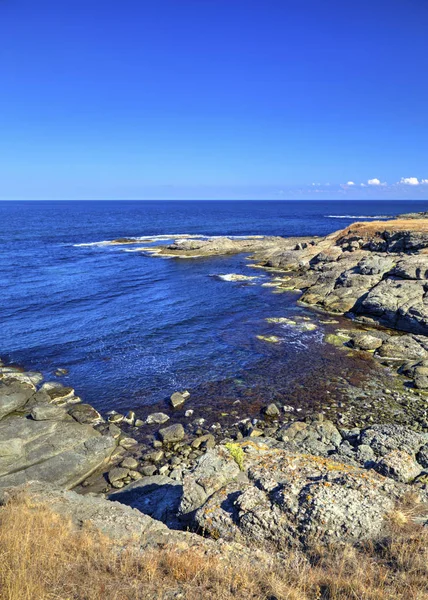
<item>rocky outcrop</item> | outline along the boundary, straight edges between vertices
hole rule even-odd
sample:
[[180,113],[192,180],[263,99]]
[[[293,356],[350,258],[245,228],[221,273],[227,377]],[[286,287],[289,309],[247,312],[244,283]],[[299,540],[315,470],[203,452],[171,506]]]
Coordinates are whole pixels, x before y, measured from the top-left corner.
[[75,486],[104,464],[113,452],[117,444],[113,436],[108,435],[104,436],[86,422],[100,415],[87,405],[82,405],[82,410],[76,411],[76,406],[66,407],[66,403],[60,406],[55,403],[55,399],[44,390],[37,391],[36,387],[16,380],[0,383],[0,487],[19,485],[32,480],[46,481],[68,489]]
[[[292,546],[304,547],[315,541],[325,543],[374,539],[379,535],[396,501],[406,493],[406,487],[373,471],[369,471],[330,459],[309,455],[291,453],[281,448],[273,448],[268,444],[244,441],[237,444],[245,454],[244,462],[247,478],[235,478],[214,491],[196,511],[193,517],[193,524],[215,539],[219,538],[280,548]],[[191,497],[191,476],[196,489],[202,476],[200,463],[188,480],[183,499]],[[213,458],[218,451],[212,451]]]

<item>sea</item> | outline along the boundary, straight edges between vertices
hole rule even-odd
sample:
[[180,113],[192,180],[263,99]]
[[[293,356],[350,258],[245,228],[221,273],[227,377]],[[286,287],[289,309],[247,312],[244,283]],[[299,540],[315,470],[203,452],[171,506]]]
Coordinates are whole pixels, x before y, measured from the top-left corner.
[[[319,380],[338,357],[322,355],[324,330],[305,331],[266,322],[271,317],[311,317],[312,312],[297,305],[297,293],[274,293],[274,289],[263,285],[270,281],[270,275],[251,266],[247,255],[188,259],[153,257],[130,246],[112,246],[104,243],[122,237],[141,238],[142,245],[159,243],[178,235],[229,236],[267,235],[295,236],[328,234],[357,220],[385,219],[404,212],[427,210],[427,202],[405,201],[360,202],[308,201],[6,201],[0,202],[0,358],[43,373],[46,379],[73,386],[82,398],[100,410],[137,410],[161,404],[174,391],[184,389],[198,390],[200,406],[210,407],[220,395],[225,403],[233,403],[235,397],[251,396],[256,388],[258,401],[308,395],[309,381]],[[240,282],[227,280],[230,274],[249,275],[257,279]],[[260,340],[257,336],[277,335],[282,343],[270,344]]]

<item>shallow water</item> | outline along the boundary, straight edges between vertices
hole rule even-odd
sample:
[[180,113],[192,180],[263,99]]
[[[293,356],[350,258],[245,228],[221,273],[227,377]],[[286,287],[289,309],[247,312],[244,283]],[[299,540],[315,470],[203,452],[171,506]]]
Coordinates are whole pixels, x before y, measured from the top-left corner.
[[[265,272],[249,268],[245,255],[188,260],[155,258],[131,251],[133,247],[93,244],[125,236],[167,236],[171,234],[211,235],[324,235],[364,217],[388,216],[427,208],[425,202],[177,202],[0,202],[0,324],[0,357],[39,370],[51,379],[57,367],[67,369],[69,373],[60,380],[74,385],[85,400],[104,410],[114,408],[123,410],[156,404],[177,388],[199,389],[200,403],[211,406],[217,393],[224,399],[246,395],[253,402],[281,396],[282,401],[288,396],[305,403],[300,386],[305,385],[308,401],[315,402],[317,391],[311,383],[326,369],[334,370],[337,350],[327,350],[322,340],[323,326],[312,332],[266,323],[265,318],[312,315],[295,305],[296,294],[274,294],[271,288],[260,286],[270,278]],[[225,281],[212,275],[238,273],[258,277],[253,281],[239,282]],[[258,339],[256,335],[278,335],[282,343],[270,344]]]

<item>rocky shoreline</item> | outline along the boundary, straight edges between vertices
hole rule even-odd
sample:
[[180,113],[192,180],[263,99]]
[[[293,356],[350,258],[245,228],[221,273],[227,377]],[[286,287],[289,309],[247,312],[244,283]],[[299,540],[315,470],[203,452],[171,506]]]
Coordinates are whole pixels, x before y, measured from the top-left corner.
[[[358,427],[330,420],[322,412],[301,418],[291,408],[276,402],[266,403],[257,416],[240,414],[239,404],[227,426],[208,422],[193,411],[192,392],[174,392],[169,400],[169,408],[145,415],[111,413],[103,416],[81,400],[72,389],[55,382],[43,382],[43,375],[0,363],[0,503],[24,489],[80,524],[89,520],[99,530],[122,541],[136,535],[141,546],[166,543],[201,544],[216,552],[229,552],[233,549],[304,548],[314,539],[323,544],[376,539],[397,502],[411,492],[423,503],[428,501],[428,303],[424,297],[428,268],[428,220],[411,218],[394,221],[358,224],[324,238],[268,238],[197,240],[181,239],[171,245],[156,248],[156,255],[191,257],[240,252],[251,253],[256,266],[273,272],[272,285],[275,291],[301,290],[300,302],[326,312],[358,319],[359,327],[335,327],[324,339],[345,353],[364,352],[397,375],[381,396],[367,397],[367,408],[390,403],[408,416],[401,425],[391,412],[391,422],[361,422]],[[417,519],[428,524],[426,510]],[[134,243],[122,239],[113,243]],[[267,337],[262,343],[276,343]]]

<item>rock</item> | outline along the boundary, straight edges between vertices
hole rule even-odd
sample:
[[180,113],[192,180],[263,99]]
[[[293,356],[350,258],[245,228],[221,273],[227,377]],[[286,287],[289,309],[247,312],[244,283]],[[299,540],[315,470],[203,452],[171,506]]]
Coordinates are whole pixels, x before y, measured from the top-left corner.
[[422,359],[428,354],[418,341],[409,335],[403,335],[401,336],[392,336],[385,342],[382,345],[377,352],[377,355],[383,358],[387,358],[399,360],[415,360]]
[[119,445],[123,448],[127,450],[134,448],[138,443],[135,439],[128,437],[124,437],[119,440]]
[[183,440],[185,436],[184,427],[180,424],[175,424],[159,430],[159,434],[161,439],[164,444],[168,444],[178,442]]
[[127,457],[121,462],[120,467],[133,470],[137,469],[138,465],[139,465],[138,461],[134,458],[130,457]]
[[199,436],[199,437],[192,441],[191,447],[194,448],[198,449],[202,446],[200,445],[205,445],[205,447],[212,448],[215,446],[215,439],[213,435],[211,434],[206,434],[206,435]]
[[394,450],[402,450],[411,455],[415,455],[424,444],[428,443],[428,433],[419,433],[403,426],[390,424],[391,425],[374,425],[362,431],[360,437],[360,443],[370,446],[377,456],[384,456]]
[[108,431],[113,438],[115,439],[119,438],[122,433],[121,429],[114,424],[112,423],[111,422],[108,426]]
[[193,417],[194,411],[191,409],[185,411],[185,416],[186,418],[190,418],[192,415]]
[[358,461],[365,466],[371,466],[375,458],[375,454],[373,450],[369,445],[362,444],[357,447],[356,452],[356,457]]
[[420,449],[416,456],[417,461],[424,469],[428,469],[428,443],[427,443]]
[[114,424],[121,423],[124,419],[124,415],[118,413],[114,413],[109,415],[108,420],[111,423],[116,423]]
[[114,485],[115,483],[124,479],[128,476],[129,469],[120,467],[115,467],[109,471],[108,474],[108,478],[111,484]]
[[136,419],[134,425],[136,427],[142,427],[145,423],[146,422],[140,419]]
[[24,408],[27,402],[34,394],[34,389],[27,384],[17,383],[6,384],[0,383],[0,420],[9,414]]
[[276,405],[277,404],[272,403],[270,404],[264,408],[264,413],[267,417],[274,418],[279,416],[280,415],[280,411]]
[[124,422],[130,425],[134,425],[136,417],[135,413],[133,411],[129,411],[124,417]]
[[163,450],[157,450],[153,452],[146,455],[145,458],[150,461],[156,463],[160,462],[164,458],[164,454]]
[[181,500],[182,492],[182,485],[166,476],[158,475],[159,476],[145,477],[130,484],[118,492],[111,493],[109,499],[122,503],[137,509],[144,514],[164,523],[169,527],[173,529],[182,528],[177,516],[178,508]]
[[241,473],[238,465],[230,453],[224,446],[219,449],[209,450],[199,459],[197,464],[191,473],[185,476],[183,482],[183,494],[178,511],[181,516],[188,515],[200,507],[209,496],[229,482],[235,479]]
[[70,387],[65,387],[58,384],[54,387],[49,387],[45,390],[50,398],[52,403],[64,402],[67,403],[72,402],[76,398],[74,389]]
[[425,282],[417,280],[386,279],[370,290],[358,308],[358,313],[363,313],[376,318],[381,324],[413,333],[428,335],[428,309],[425,302]]
[[167,545],[173,547],[176,543],[182,548],[197,546],[206,549],[210,548],[210,542],[197,535],[181,531],[173,531],[162,523],[125,504],[90,495],[83,495],[68,491],[61,491],[40,483],[33,483],[29,485],[0,491],[0,503],[3,505],[15,496],[19,497],[22,493],[26,493],[31,499],[33,503],[49,505],[49,509],[63,517],[70,518],[76,527],[83,528],[89,525],[94,529],[104,535],[124,545],[131,542],[141,549],[163,547]]
[[259,437],[264,435],[264,431],[255,427],[251,427],[248,432],[248,436],[252,438],[254,438]]
[[396,480],[401,482],[408,483],[412,481],[421,473],[422,469],[415,460],[413,456],[402,450],[393,450],[393,451],[383,456],[380,461],[375,464],[374,467],[378,472],[387,477],[391,477]]
[[0,421],[0,439],[6,447],[10,443],[20,448],[19,454],[0,457],[0,487],[4,487],[21,484],[31,480],[37,480],[51,483],[67,488],[72,488],[88,477],[92,472],[105,463],[106,459],[111,455],[116,445],[114,440],[109,436],[104,436],[88,425],[82,425],[73,420],[37,421],[17,416],[10,416]]
[[91,405],[87,404],[79,404],[74,406],[68,411],[71,416],[78,422],[84,424],[90,424],[95,425],[103,422],[103,419],[98,411],[95,410]]
[[351,342],[353,346],[362,350],[370,351],[371,350],[376,350],[382,346],[383,340],[373,335],[366,333],[362,333],[357,335],[353,336]]
[[147,465],[141,468],[141,472],[143,476],[151,476],[155,474],[157,470],[157,468],[153,465]]
[[0,380],[4,383],[8,384],[12,384],[17,382],[25,384],[29,386],[34,390],[36,390],[36,386],[44,379],[41,373],[31,371],[25,372],[18,368],[14,367],[0,367]]
[[176,392],[172,394],[170,398],[170,402],[173,408],[179,408],[185,404],[186,398],[183,394],[179,392]]
[[[246,455],[248,480],[239,481],[235,478],[214,491],[211,487],[208,494],[202,493],[190,507],[198,507],[193,518],[194,525],[216,539],[234,540],[245,544],[281,548],[290,546],[305,548],[313,538],[319,543],[328,544],[346,541],[354,542],[360,540],[376,539],[382,530],[395,501],[405,493],[406,486],[385,478],[372,471],[367,471],[332,460],[314,456],[290,453],[284,450],[260,446]],[[184,498],[186,498],[186,478],[184,478]],[[242,449],[246,444],[254,442],[242,442]]]
[[164,413],[160,412],[156,413],[154,413],[148,416],[146,420],[147,425],[148,424],[163,424],[169,420],[169,416]]
[[39,404],[41,405],[36,405],[32,408],[31,415],[32,419],[37,421],[52,420],[64,420],[69,417],[67,413],[64,409],[54,405],[46,404]]

